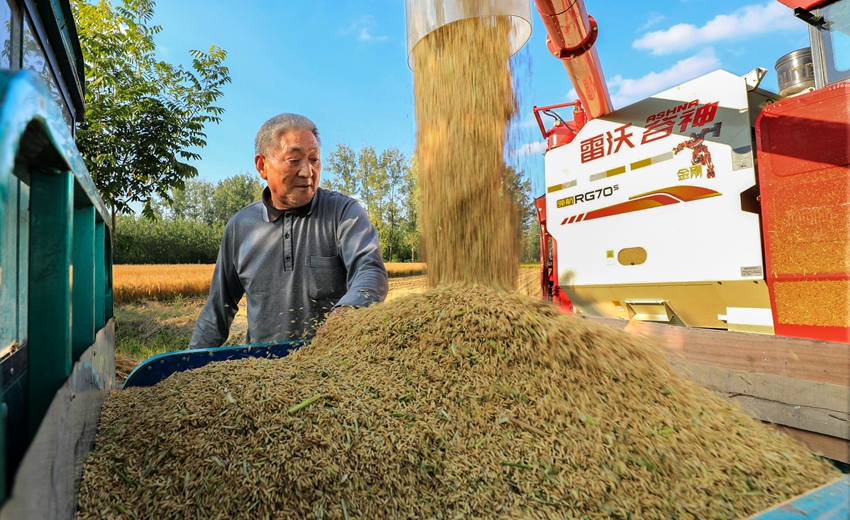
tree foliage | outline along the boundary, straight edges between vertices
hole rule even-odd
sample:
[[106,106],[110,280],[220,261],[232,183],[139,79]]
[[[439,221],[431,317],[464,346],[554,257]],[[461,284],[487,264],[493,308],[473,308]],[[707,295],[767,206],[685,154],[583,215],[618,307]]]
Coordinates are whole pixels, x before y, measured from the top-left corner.
[[86,119],[77,130],[77,145],[103,199],[114,213],[131,213],[131,203],[142,203],[144,216],[154,216],[152,204],[154,197],[170,201],[169,189],[183,187],[185,180],[197,176],[197,169],[188,162],[201,158],[197,151],[206,145],[205,124],[219,123],[223,109],[214,104],[223,94],[222,87],[230,81],[228,68],[223,64],[227,53],[215,45],[206,52],[192,50],[192,69],[156,60],[154,38],[162,27],[149,25],[154,13],[155,0],[126,0],[114,6],[107,0],[72,0],[81,45],[86,65]]
[[184,187],[172,189],[169,200],[159,201],[154,204],[155,212],[165,220],[196,220],[210,226],[224,226],[235,213],[249,204],[260,199],[264,185],[257,176],[243,173],[222,180],[214,184],[205,180],[189,180],[184,183]]
[[159,218],[155,219],[120,216],[117,220],[114,254],[116,263],[215,263],[225,223],[238,211],[261,197],[263,185],[258,177],[247,174],[238,174],[215,183],[193,179],[186,181],[183,188],[172,188],[169,200],[154,201],[151,211]]
[[324,170],[332,174],[333,178],[324,180],[324,186],[355,198],[363,205],[378,234],[384,259],[388,261],[420,261],[419,243],[421,236],[418,219],[419,209],[419,193],[414,159],[410,159],[397,148],[389,148],[378,153],[373,147],[364,145],[358,153],[346,145],[339,144],[324,160]]
[[539,226],[536,209],[531,193],[531,181],[513,166],[506,166],[503,175],[502,184],[508,195],[516,204],[519,225],[517,232],[518,248],[521,263],[534,263],[538,261],[539,237]]
[[[384,259],[388,261],[421,261],[421,225],[419,218],[421,205],[416,156],[408,158],[398,148],[389,148],[379,153],[372,147],[364,145],[358,153],[346,145],[338,144],[324,161],[324,169],[334,177],[324,180],[324,186],[358,199],[366,210],[379,235]],[[520,228],[517,234],[518,251],[522,254],[522,262],[537,262],[538,227],[534,202],[531,196],[531,182],[523,173],[507,165],[503,173],[502,184],[505,196],[516,203]]]
[[172,219],[164,220],[136,217],[127,215],[118,217],[114,238],[115,244],[113,251],[115,264],[156,264],[215,263],[221,239],[223,228],[219,226],[210,226],[199,220]]

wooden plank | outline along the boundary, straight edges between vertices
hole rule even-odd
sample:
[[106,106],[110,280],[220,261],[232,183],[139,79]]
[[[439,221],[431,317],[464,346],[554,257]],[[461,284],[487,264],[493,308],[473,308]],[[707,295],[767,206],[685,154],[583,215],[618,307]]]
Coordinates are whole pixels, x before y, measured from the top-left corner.
[[789,405],[784,403],[742,395],[736,395],[732,399],[741,405],[747,413],[761,420],[844,439],[850,439],[850,416],[840,414],[822,409],[800,406]]
[[676,371],[700,385],[715,391],[737,402],[751,415],[761,420],[844,439],[850,440],[850,387],[800,380],[785,377],[746,372],[705,365],[686,363],[672,363]]
[[846,386],[850,385],[850,344],[829,342],[726,331],[672,326],[664,324],[605,318],[585,317],[585,319],[623,329],[632,334],[645,335],[659,342],[671,360],[712,366]]
[[707,365],[688,363],[672,362],[676,371],[703,386],[726,394],[730,397],[739,396],[749,396],[795,406],[821,409],[829,413],[850,418],[850,387],[803,380],[780,376],[748,372]]
[[831,459],[846,463],[850,463],[850,441],[818,433],[782,425],[768,423],[773,427],[806,445],[811,451]]

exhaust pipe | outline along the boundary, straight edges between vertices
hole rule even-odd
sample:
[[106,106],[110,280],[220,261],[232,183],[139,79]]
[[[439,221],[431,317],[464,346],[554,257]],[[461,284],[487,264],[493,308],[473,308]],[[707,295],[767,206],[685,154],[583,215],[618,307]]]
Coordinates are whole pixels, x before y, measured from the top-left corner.
[[612,111],[613,107],[598,55],[594,46],[598,31],[595,20],[587,14],[582,0],[533,0],[547,31],[547,45],[551,53],[562,61],[589,119],[599,117]]
[[521,49],[531,35],[531,10],[529,0],[406,0],[407,53],[409,68],[413,68],[412,51],[416,44],[433,31],[445,25],[468,18],[504,16],[510,17],[512,28],[510,36],[510,54],[512,55]]

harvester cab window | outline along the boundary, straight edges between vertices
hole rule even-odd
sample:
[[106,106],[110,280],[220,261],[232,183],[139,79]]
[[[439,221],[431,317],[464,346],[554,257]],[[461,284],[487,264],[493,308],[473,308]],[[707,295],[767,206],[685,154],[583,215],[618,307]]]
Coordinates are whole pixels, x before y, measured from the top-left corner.
[[820,9],[820,13],[827,21],[826,26],[820,30],[824,54],[826,83],[829,84],[850,78],[850,1],[843,1],[834,3]]

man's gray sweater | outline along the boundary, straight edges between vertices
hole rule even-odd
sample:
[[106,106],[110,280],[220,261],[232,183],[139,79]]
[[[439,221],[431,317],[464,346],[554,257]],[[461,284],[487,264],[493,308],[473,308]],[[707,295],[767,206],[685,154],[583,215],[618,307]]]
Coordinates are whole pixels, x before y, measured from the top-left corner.
[[215,347],[225,343],[242,294],[247,294],[248,343],[282,342],[312,336],[327,314],[336,306],[362,307],[383,300],[388,292],[387,272],[382,260],[377,234],[366,213],[356,200],[337,192],[318,188],[309,205],[280,213],[271,210],[261,201],[254,202],[236,213],[226,225],[211,284],[209,297],[197,321],[189,348]]

